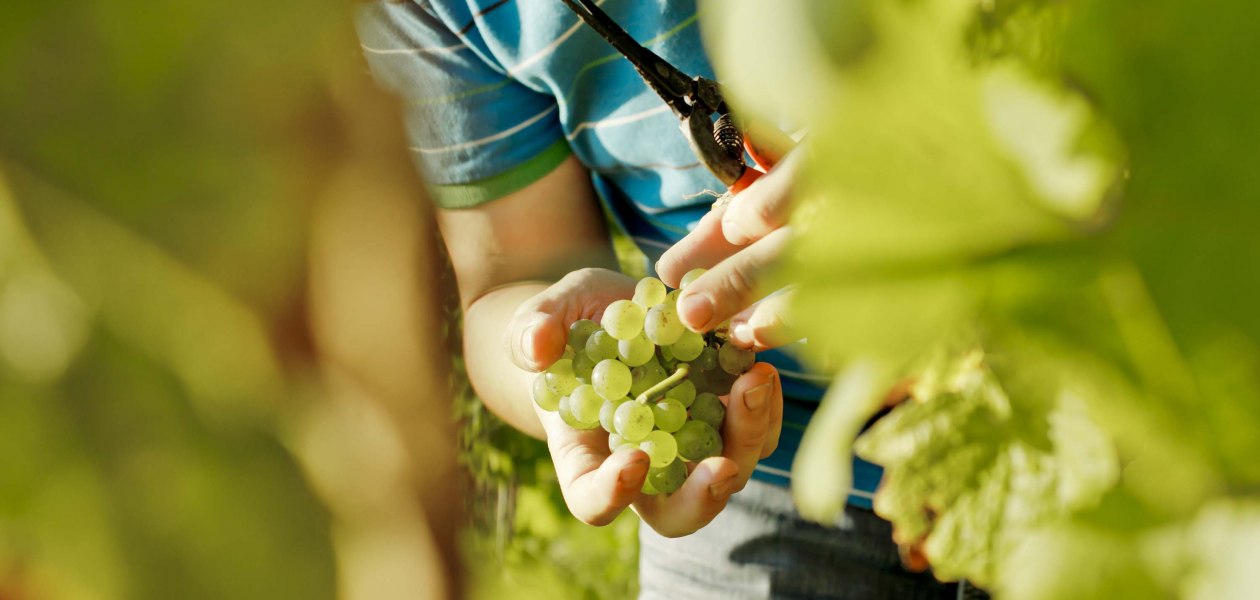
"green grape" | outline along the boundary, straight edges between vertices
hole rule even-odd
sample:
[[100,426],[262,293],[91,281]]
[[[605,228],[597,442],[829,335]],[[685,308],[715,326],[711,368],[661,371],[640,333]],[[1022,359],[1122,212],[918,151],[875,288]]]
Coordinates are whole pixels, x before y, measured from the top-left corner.
[[599,416],[599,421],[602,427],[607,431],[611,433],[615,433],[614,420],[615,411],[623,402],[632,401],[627,397],[623,397],[617,399],[605,400],[601,406]]
[[650,360],[645,364],[631,370],[631,380],[630,395],[636,397],[666,378],[668,374],[660,364],[655,360]]
[[649,407],[634,401],[622,403],[614,412],[614,428],[626,441],[637,442],[642,440],[653,430],[654,420],[652,411]]
[[552,364],[545,372],[546,381],[549,388],[558,395],[563,396],[570,394],[579,385],[573,367],[573,361],[569,359],[561,359]]
[[667,306],[676,308],[678,296],[680,295],[681,291],[676,289],[671,291],[667,294],[665,299],[663,303]]
[[659,495],[661,492],[654,487],[648,478],[645,478],[644,482],[641,488],[641,492],[650,496]]
[[705,392],[697,395],[694,401],[690,407],[690,419],[705,422],[716,429],[720,429],[725,416],[726,408],[719,398],[714,394]]
[[697,268],[689,271],[682,277],[680,284],[679,289],[684,289],[707,271],[705,268]]
[[645,315],[644,330],[646,337],[658,346],[667,346],[673,344],[682,336],[686,329],[679,319],[677,312],[670,307],[660,306],[654,306]]
[[653,277],[645,277],[636,284],[633,300],[636,303],[645,308],[651,307],[659,304],[665,300],[666,294],[666,287],[660,280]]
[[658,347],[663,364],[668,363],[672,363],[676,362],[676,358],[674,357],[670,346],[662,346]]
[[575,358],[576,354],[575,350],[571,346],[566,345],[565,349],[562,355],[562,359],[566,359],[571,360]]
[[679,429],[687,419],[687,409],[677,400],[668,397],[652,404],[652,409],[656,426],[660,430],[671,434]]
[[755,360],[755,354],[750,350],[743,349],[729,342],[723,344],[718,351],[718,363],[722,370],[733,375],[738,375],[744,373],[751,367]]
[[597,362],[605,359],[616,358],[618,355],[618,341],[602,329],[592,334],[588,339],[584,349],[586,354],[592,359]]
[[680,430],[673,434],[677,444],[677,451],[680,457],[689,462],[697,462],[709,457],[720,455],[723,448],[722,439],[715,429],[707,423],[695,420],[691,420],[686,422]]
[[684,461],[676,459],[667,466],[660,468],[649,468],[647,479],[655,490],[667,494],[672,493],[682,486],[688,475]]
[[573,429],[582,430],[588,430],[600,426],[597,417],[594,421],[588,422],[584,422],[578,419],[574,414],[572,408],[572,402],[570,396],[565,396],[559,401],[558,412],[563,421]]
[[692,362],[692,366],[705,371],[717,368],[717,350],[709,346],[705,346],[700,355]]
[[541,408],[548,411],[557,411],[561,397],[557,394],[547,385],[546,374],[540,374],[534,378],[532,388],[532,396],[537,405]]
[[618,354],[622,361],[628,366],[635,367],[642,365],[649,361],[654,355],[655,346],[641,333],[634,338],[627,340],[622,340],[618,342]]
[[598,422],[604,399],[597,394],[592,385],[584,384],[574,390],[569,397],[571,411],[575,419],[583,423]]
[[599,394],[606,399],[619,399],[629,394],[633,384],[633,377],[632,370],[621,362],[615,359],[606,359],[597,364],[592,375],[592,383]]
[[577,358],[573,362],[574,373],[580,382],[587,383],[591,382],[592,378],[592,371],[596,363],[591,357],[584,352],[577,354]]
[[694,384],[689,378],[676,385],[665,393],[665,397],[676,400],[685,408],[690,407],[696,396],[697,392]]
[[588,338],[595,332],[599,330],[600,326],[592,320],[586,319],[582,319],[572,323],[568,332],[568,345],[576,350],[584,348]]
[[615,338],[619,340],[630,340],[641,334],[644,317],[647,315],[645,309],[632,301],[623,299],[615,301],[605,309],[601,323],[606,331]]
[[678,455],[677,448],[677,442],[671,433],[660,430],[653,430],[639,444],[639,448],[649,455],[650,461],[650,466],[656,468],[664,468],[674,461]]
[[705,347],[704,337],[700,334],[689,330],[684,330],[680,337],[671,347],[671,352],[676,359],[681,361],[688,362],[693,360],[699,357]]
[[596,365],[592,374],[592,383],[596,391],[605,399],[618,399],[624,397],[629,393],[632,383],[632,375],[629,367],[615,359],[605,359]]
[[610,452],[615,452],[623,446],[628,446],[632,448],[637,448],[637,446],[630,442],[626,442],[620,435],[614,432],[610,432],[608,446]]

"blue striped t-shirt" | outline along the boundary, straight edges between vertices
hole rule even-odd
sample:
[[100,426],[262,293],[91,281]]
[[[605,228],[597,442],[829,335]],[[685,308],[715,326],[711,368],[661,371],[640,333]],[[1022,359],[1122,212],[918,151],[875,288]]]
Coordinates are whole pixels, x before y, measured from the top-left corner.
[[[724,186],[699,163],[682,134],[675,116],[625,59],[558,0],[418,0],[398,3],[379,1],[362,6],[357,20],[363,49],[376,78],[404,99],[412,153],[437,205],[447,208],[469,207],[499,198],[534,182],[574,154],[591,173],[598,193],[615,220],[647,255],[650,269],[662,252],[692,229]],[[597,3],[634,38],[686,73],[714,77],[700,38],[695,0],[601,0]],[[787,486],[791,461],[827,380],[806,372],[787,349],[758,354],[779,369],[787,399],[779,450],[758,465],[754,477]],[[853,504],[867,506],[881,473],[878,467],[855,459]]]

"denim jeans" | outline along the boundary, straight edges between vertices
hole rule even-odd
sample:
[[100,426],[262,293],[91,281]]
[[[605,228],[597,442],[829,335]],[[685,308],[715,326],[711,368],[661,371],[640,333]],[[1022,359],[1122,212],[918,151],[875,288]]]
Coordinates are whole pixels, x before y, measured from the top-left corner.
[[788,489],[753,480],[741,492],[733,496],[724,511],[706,527],[689,536],[675,539],[663,538],[646,525],[640,526],[640,600],[726,598],[929,599],[950,599],[984,597],[964,584],[944,584],[936,581],[930,573],[910,573],[902,568],[896,545],[891,542],[891,526],[868,510],[850,506],[846,510],[849,523],[843,528],[827,527],[803,520],[793,507]]

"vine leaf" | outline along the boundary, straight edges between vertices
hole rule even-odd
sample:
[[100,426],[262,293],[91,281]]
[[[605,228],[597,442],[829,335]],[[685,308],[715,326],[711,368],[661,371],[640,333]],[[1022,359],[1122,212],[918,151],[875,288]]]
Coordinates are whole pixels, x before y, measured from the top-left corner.
[[1035,527],[1096,503],[1116,482],[1119,466],[1111,440],[1088,416],[1082,402],[1064,393],[1046,408],[1012,404],[994,373],[985,365],[983,352],[976,350],[928,370],[914,390],[914,399],[896,408],[856,441],[857,455],[885,467],[885,479],[873,503],[877,513],[894,523],[898,544],[921,543],[937,577],[948,580],[966,578],[983,586],[993,581],[1000,561]]

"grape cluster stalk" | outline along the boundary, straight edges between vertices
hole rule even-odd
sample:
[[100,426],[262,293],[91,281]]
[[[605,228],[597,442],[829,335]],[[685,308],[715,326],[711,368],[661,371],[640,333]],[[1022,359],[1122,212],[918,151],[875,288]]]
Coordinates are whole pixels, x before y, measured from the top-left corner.
[[[752,367],[756,355],[727,341],[723,325],[706,335],[689,330],[680,321],[676,306],[679,290],[670,290],[658,279],[649,276],[638,282],[632,299],[615,301],[605,309],[600,323],[585,319],[571,323],[564,355],[534,380],[532,394],[535,403],[544,410],[556,412],[567,425],[581,431],[601,427],[608,432],[610,452],[635,447],[649,455],[650,467],[641,491],[650,495],[669,494],[680,488],[689,474],[688,464],[721,454],[724,445],[720,433],[726,410],[719,396],[728,394],[736,377]],[[697,268],[687,273],[680,284],[683,289],[705,271]]]

